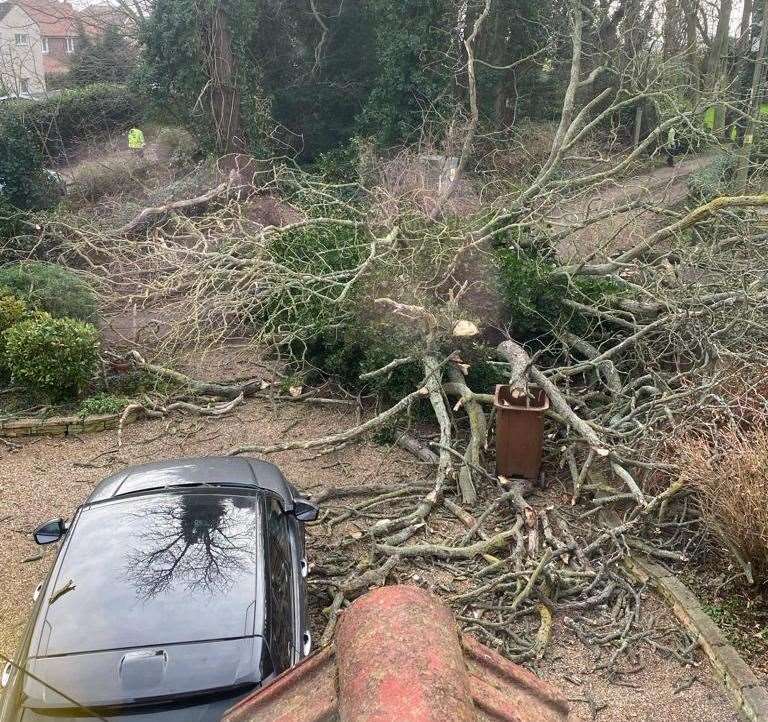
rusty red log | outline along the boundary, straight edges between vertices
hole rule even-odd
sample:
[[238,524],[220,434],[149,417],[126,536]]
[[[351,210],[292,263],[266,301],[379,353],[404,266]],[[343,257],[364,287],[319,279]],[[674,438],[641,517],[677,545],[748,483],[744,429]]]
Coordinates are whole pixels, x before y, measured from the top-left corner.
[[454,619],[450,611],[427,592],[415,587],[400,586],[379,589],[358,600],[342,615],[336,638],[341,722],[456,722],[474,722],[476,718],[465,662]]

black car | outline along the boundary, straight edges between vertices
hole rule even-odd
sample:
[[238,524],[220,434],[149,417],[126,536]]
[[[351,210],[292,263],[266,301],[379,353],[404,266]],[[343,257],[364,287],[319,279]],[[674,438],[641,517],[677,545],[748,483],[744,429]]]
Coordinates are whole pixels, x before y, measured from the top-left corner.
[[34,535],[40,545],[62,541],[53,569],[36,590],[34,611],[14,662],[6,664],[2,674],[3,697],[0,701],[0,722],[66,722],[88,719],[176,722],[217,722],[229,705],[308,655],[311,642],[307,621],[303,522],[316,519],[317,507],[297,494],[274,465],[253,459],[212,457],[170,461],[129,468],[102,481],[68,524],[59,518],[41,526]]

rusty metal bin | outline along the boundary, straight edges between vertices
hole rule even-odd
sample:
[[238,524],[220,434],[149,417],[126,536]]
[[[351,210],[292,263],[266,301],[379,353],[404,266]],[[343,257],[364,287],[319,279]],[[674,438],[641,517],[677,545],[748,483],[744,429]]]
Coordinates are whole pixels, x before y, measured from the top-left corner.
[[526,478],[534,481],[538,479],[541,466],[543,442],[544,414],[549,407],[549,399],[541,388],[528,387],[528,394],[517,398],[513,396],[511,385],[496,385],[494,403],[496,414],[496,474],[510,478]]

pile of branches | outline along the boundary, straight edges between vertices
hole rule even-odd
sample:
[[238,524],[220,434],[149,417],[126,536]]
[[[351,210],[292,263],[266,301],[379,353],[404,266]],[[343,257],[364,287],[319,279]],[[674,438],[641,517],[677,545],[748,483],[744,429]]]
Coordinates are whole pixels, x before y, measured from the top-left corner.
[[[397,441],[436,469],[427,490],[420,481],[405,489],[384,489],[353,509],[368,518],[383,500],[397,500],[401,511],[372,522],[360,539],[342,540],[322,553],[322,568],[338,557],[341,573],[328,576],[330,631],[337,612],[357,594],[396,575],[418,574],[424,565],[446,571],[463,589],[449,595],[463,624],[516,659],[533,659],[544,653],[554,612],[567,613],[566,625],[586,643],[606,647],[605,670],[632,669],[616,659],[642,640],[683,660],[690,657],[691,643],[664,635],[641,614],[641,593],[622,573],[619,561],[631,552],[681,562],[701,540],[692,533],[696,505],[678,479],[674,438],[740,422],[745,374],[766,366],[766,244],[752,209],[768,203],[768,196],[723,197],[692,209],[659,211],[664,223],[627,250],[596,249],[590,258],[565,263],[552,255],[550,278],[569,288],[585,277],[606,279],[618,290],[592,301],[566,296],[546,335],[524,346],[509,338],[493,362],[525,396],[536,385],[550,398],[550,465],[560,463],[569,481],[572,509],[532,509],[524,499],[527,488],[514,481],[502,488],[493,473],[493,410],[490,389],[472,389],[467,382],[467,349],[487,340],[490,324],[473,312],[471,298],[480,281],[465,273],[468,267],[493,268],[494,243],[523,256],[532,244],[556,242],[559,229],[546,238],[543,196],[541,215],[497,209],[464,223],[404,216],[385,226],[369,224],[365,205],[316,180],[287,171],[266,183],[227,193],[201,217],[174,215],[136,233],[107,233],[96,227],[65,236],[61,260],[86,267],[116,314],[146,308],[164,320],[154,351],[212,347],[243,336],[292,356],[316,335],[373,323],[404,340],[400,353],[382,367],[367,369],[361,382],[385,377],[404,365],[421,369],[422,381],[403,397],[343,433],[266,445],[251,442],[231,452],[265,455],[298,448],[330,453],[404,420],[418,406],[429,403],[440,437],[428,446],[404,434]],[[255,199],[278,193],[302,218],[283,225],[264,225],[248,215]],[[446,512],[466,523],[464,537],[435,541],[431,526]],[[365,565],[346,570],[347,543],[366,544]],[[578,229],[605,216],[600,214],[573,224]],[[538,624],[516,624],[532,617]],[[618,518],[601,514],[616,509]]]

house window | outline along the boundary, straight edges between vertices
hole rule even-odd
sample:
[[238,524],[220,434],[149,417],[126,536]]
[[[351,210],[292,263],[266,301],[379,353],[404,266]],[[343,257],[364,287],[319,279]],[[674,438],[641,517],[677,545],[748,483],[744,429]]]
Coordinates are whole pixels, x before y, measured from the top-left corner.
[[29,47],[29,36],[26,34],[15,34],[15,45],[21,47]]
[[66,52],[72,54],[70,53],[74,53],[75,49],[75,38],[71,37],[67,37],[66,40]]
[[42,40],[42,50],[43,54],[48,54],[49,52],[49,46],[48,39],[49,38],[45,37]]
[[30,94],[29,78],[20,78],[20,94]]

